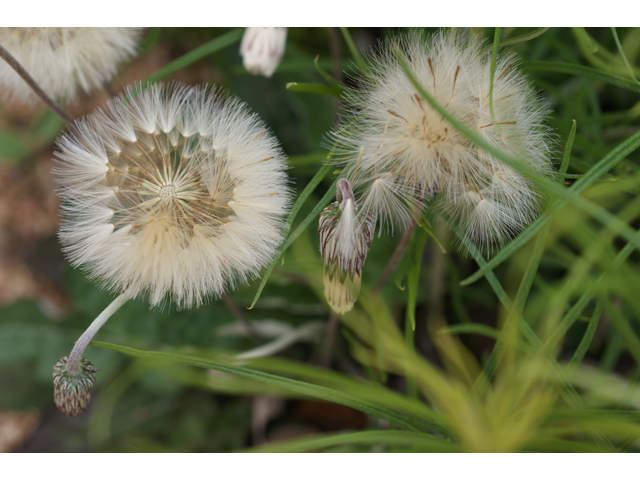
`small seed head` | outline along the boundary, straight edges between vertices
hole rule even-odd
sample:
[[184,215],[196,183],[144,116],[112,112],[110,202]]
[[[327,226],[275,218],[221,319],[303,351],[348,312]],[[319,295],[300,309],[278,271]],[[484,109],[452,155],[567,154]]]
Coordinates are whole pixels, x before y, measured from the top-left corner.
[[63,356],[56,364],[53,370],[54,400],[57,407],[64,414],[70,416],[77,416],[85,410],[91,398],[91,393],[97,370],[89,361],[84,358],[81,359],[79,373],[71,372],[68,367],[69,356]]

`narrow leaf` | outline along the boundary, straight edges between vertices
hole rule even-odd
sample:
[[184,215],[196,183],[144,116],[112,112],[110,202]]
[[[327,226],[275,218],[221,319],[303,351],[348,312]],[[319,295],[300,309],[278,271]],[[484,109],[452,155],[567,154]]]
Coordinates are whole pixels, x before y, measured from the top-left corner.
[[286,85],[287,90],[295,92],[302,92],[318,94],[328,96],[339,98],[341,95],[341,90],[336,88],[330,87],[324,85],[308,83],[301,83],[291,82]]
[[521,65],[527,70],[532,71],[542,71],[568,74],[582,76],[607,83],[636,92],[640,92],[640,85],[622,77],[604,72],[594,68],[581,65],[562,62],[540,61],[525,62]]
[[416,426],[411,420],[389,409],[368,402],[364,402],[337,390],[279,376],[204,358],[169,352],[145,351],[123,346],[100,342],[90,342],[91,346],[114,351],[134,357],[158,360],[166,360],[201,368],[205,368],[222,372],[280,387],[296,393],[344,405],[385,420],[401,428],[413,431],[421,431],[420,427]]
[[521,35],[502,41],[498,46],[502,47],[514,44],[531,40],[539,36],[548,31],[550,27],[542,27],[534,30],[526,34]]
[[371,430],[356,433],[316,435],[311,438],[302,438],[296,440],[267,444],[248,451],[253,452],[263,452],[276,453],[281,452],[292,453],[326,449],[330,447],[349,444],[372,445],[384,445],[398,447],[407,447],[415,450],[427,452],[451,452],[459,451],[460,447],[433,435],[410,432],[387,430]]
[[203,58],[227,47],[239,41],[242,37],[244,30],[243,28],[237,28],[210,41],[191,51],[166,65],[147,78],[146,83],[154,83],[190,65]]

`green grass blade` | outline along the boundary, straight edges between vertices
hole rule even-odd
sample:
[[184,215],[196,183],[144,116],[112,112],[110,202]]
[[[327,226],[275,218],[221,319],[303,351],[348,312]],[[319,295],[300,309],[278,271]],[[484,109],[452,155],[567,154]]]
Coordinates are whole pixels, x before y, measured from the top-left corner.
[[347,28],[345,27],[340,27],[340,30],[343,36],[348,48],[353,56],[355,62],[361,70],[366,70],[366,66]]
[[559,173],[561,177],[566,177],[566,173],[568,169],[570,161],[571,153],[577,130],[577,124],[575,120],[572,120],[572,125],[568,139],[565,148],[561,165],[559,169]]
[[442,335],[451,334],[476,334],[485,336],[492,338],[497,339],[499,334],[498,330],[492,327],[486,325],[473,323],[465,323],[463,324],[457,324],[441,328],[438,333]]
[[514,44],[531,40],[543,34],[551,28],[549,27],[542,27],[534,30],[526,34],[520,35],[500,42],[499,46],[502,47]]
[[584,48],[584,50],[592,54],[597,52],[598,48],[589,35],[583,27],[574,27],[573,31],[577,39],[579,44]]
[[170,352],[148,351],[135,349],[128,347],[101,342],[90,342],[91,346],[114,351],[134,357],[156,360],[166,360],[195,367],[209,369],[280,387],[299,394],[344,405],[385,420],[401,428],[419,432],[421,428],[408,419],[394,411],[368,402],[364,402],[337,390],[279,376],[204,358]]
[[[263,276],[255,296],[249,309],[253,308],[266,284],[271,273],[284,253],[291,244],[330,201],[335,194],[335,181],[334,184],[327,192],[323,198],[302,223],[298,229],[290,236],[287,239],[281,247],[279,253],[275,258]],[[301,207],[317,186],[334,167],[329,164],[325,164],[321,169],[307,185],[296,201],[287,220],[287,224],[285,236],[289,233],[294,220]]]
[[328,84],[335,89],[342,91],[344,87],[341,83],[336,80],[330,75],[320,66],[319,61],[319,55],[316,55],[315,60],[314,58],[314,63],[316,70]]
[[528,71],[541,71],[567,74],[581,76],[604,82],[616,86],[640,93],[640,85],[620,76],[607,73],[594,68],[581,65],[562,62],[541,61],[525,62],[521,66]]
[[286,84],[286,89],[295,92],[300,92],[311,93],[339,98],[343,92],[341,90],[336,88],[330,87],[324,85],[308,83],[301,83],[291,82]]
[[[596,291],[601,287],[606,285],[606,280],[610,273],[606,272],[600,275],[592,286],[587,289],[560,322],[553,333],[550,335],[543,348],[550,352],[556,347],[556,344],[566,333],[579,317],[582,312],[593,298]],[[616,256],[611,263],[611,271],[614,272],[621,268],[624,263],[634,250],[633,246],[629,242]],[[597,317],[599,318],[603,307],[602,302],[599,301],[596,307],[595,313],[600,309]],[[636,235],[640,235],[640,230]]]
[[632,326],[624,315],[619,312],[617,308],[615,308],[607,298],[602,298],[602,303],[604,308],[615,327],[621,334],[622,340],[637,363],[640,364],[640,340],[637,335]]
[[414,233],[413,248],[411,251],[413,254],[412,265],[408,274],[408,297],[406,315],[407,319],[411,326],[411,330],[415,331],[416,320],[415,319],[415,313],[422,261],[424,249],[428,238],[428,231],[424,228],[417,228]]
[[274,453],[284,452],[288,453],[305,452],[325,449],[331,447],[348,444],[371,445],[383,445],[397,447],[407,447],[413,451],[438,452],[455,452],[460,450],[459,446],[445,441],[438,437],[428,434],[389,430],[372,430],[355,433],[329,434],[318,435],[311,438],[302,438],[298,440],[287,441],[267,444],[247,451],[251,452]]
[[237,28],[206,43],[171,62],[166,65],[147,78],[146,83],[154,83],[188,66],[205,57],[223,49],[239,41],[242,37],[245,28]]
[[[557,211],[566,203],[564,200],[558,200],[545,211],[519,235],[499,252],[495,256],[476,272],[460,283],[463,286],[473,283],[486,275],[488,271],[492,270],[502,263],[534,236],[551,217]],[[640,146],[640,132],[637,132],[619,145],[595,165],[569,188],[567,190],[577,195],[584,191],[598,179]]]
[[[540,262],[544,251],[547,238],[550,228],[550,224],[546,223],[537,236],[533,251],[517,292],[513,307],[510,311],[507,320],[507,325],[515,321],[522,316],[527,299],[537,273]],[[559,173],[564,174],[568,169],[574,140],[576,134],[577,124],[574,119],[572,123],[572,127],[566,144],[562,162]],[[500,351],[498,343],[495,348],[499,350],[493,357],[494,362],[492,366],[494,370],[500,359]],[[494,372],[488,372],[490,379]]]
[[636,84],[640,85],[640,83],[635,76],[634,71],[628,60],[620,42],[617,32],[616,27],[611,27],[612,33],[617,46],[619,52],[629,72],[629,74],[632,79]]
[[569,370],[573,370],[581,363],[589,348],[594,337],[603,309],[602,302],[598,302],[589,322],[586,330],[572,358],[569,362],[568,367]]
[[[476,133],[460,121],[435,100],[433,96],[428,92],[424,88],[416,78],[405,58],[400,54],[398,58],[404,72],[426,101],[460,132],[476,144],[500,160],[528,178],[547,191],[565,202],[570,202],[590,215],[611,230],[620,235],[640,249],[640,240],[635,235],[635,231],[619,218],[600,206],[579,195],[580,191],[575,185],[584,185],[592,169],[580,180],[575,183],[571,189],[567,189],[555,182],[529,168],[520,161],[507,155],[497,148],[489,144]],[[640,131],[630,137],[640,139]],[[557,207],[563,202],[555,201]]]

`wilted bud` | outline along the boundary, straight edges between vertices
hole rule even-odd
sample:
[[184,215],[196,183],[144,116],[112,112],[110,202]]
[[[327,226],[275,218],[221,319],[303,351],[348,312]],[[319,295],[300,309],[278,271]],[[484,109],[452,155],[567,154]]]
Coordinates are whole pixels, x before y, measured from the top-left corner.
[[69,416],[76,416],[83,412],[86,408],[89,402],[95,378],[96,369],[89,361],[84,358],[80,359],[80,365],[79,372],[75,373],[70,372],[68,368],[69,355],[60,359],[53,369],[54,400],[57,407],[61,412]]
[[354,198],[350,183],[344,178],[337,181],[337,201],[331,204],[320,213],[319,228],[320,250],[324,266],[324,294],[331,308],[338,314],[343,314],[351,310],[361,289],[361,273],[374,233],[376,220],[374,215],[366,211],[359,211]]
[[243,58],[243,65],[252,74],[271,77],[276,70],[284,54],[287,32],[287,28],[283,27],[248,27],[245,31],[241,44],[240,53]]

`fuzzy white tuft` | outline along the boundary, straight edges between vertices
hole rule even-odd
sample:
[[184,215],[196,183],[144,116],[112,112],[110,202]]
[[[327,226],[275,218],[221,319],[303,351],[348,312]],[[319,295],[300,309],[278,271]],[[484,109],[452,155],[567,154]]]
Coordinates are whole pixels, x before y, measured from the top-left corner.
[[251,73],[255,75],[262,75],[266,77],[271,77],[276,70],[284,54],[287,34],[287,28],[281,27],[248,27],[245,31],[241,44],[240,52],[243,58],[243,63],[246,69]]
[[336,157],[344,169],[342,175],[351,180],[365,207],[371,209],[379,218],[381,229],[394,224],[405,227],[434,195],[439,207],[463,225],[465,231],[475,242],[486,245],[503,240],[516,234],[538,214],[540,197],[529,180],[478,147],[461,134],[423,99],[403,71],[397,59],[398,50],[404,54],[420,84],[457,118],[491,144],[543,175],[552,175],[549,158],[550,134],[545,122],[549,109],[539,98],[515,66],[516,60],[509,54],[497,57],[493,94],[493,103],[497,126],[492,123],[489,100],[491,51],[484,44],[465,40],[459,35],[439,33],[428,38],[417,33],[391,40],[369,57],[369,71],[358,78],[359,88],[345,95],[349,114],[333,136],[339,143]]
[[55,173],[63,202],[63,221],[59,236],[73,265],[83,266],[95,280],[114,291],[127,290],[132,297],[148,294],[151,305],[159,305],[167,296],[180,307],[198,306],[210,295],[220,295],[238,280],[244,282],[258,275],[260,269],[272,260],[282,240],[283,217],[288,211],[291,193],[287,184],[286,161],[276,140],[257,116],[238,100],[218,94],[210,88],[154,85],[141,92],[128,88],[129,102],[122,97],[109,102],[106,108],[77,121],[57,142]]
[[[72,100],[80,89],[87,92],[110,80],[116,74],[118,65],[132,57],[137,46],[141,32],[140,28],[0,28],[0,43],[25,69],[49,96],[63,100]],[[37,97],[23,79],[6,62],[0,62],[0,90],[3,98],[32,104],[37,101]]]

